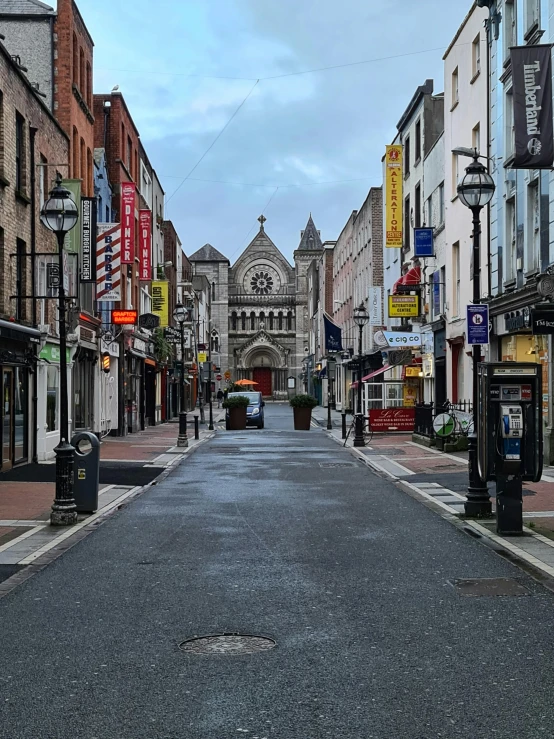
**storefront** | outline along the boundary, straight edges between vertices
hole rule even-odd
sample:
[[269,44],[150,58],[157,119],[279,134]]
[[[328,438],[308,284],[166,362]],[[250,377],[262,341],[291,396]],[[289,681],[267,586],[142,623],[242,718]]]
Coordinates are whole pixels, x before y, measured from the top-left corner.
[[156,361],[148,357],[144,360],[145,364],[145,421],[147,425],[152,426],[156,425],[156,384],[157,378]]
[[40,340],[40,334],[37,330],[0,320],[0,381],[2,389],[2,403],[0,433],[2,450],[1,459],[1,471],[6,471],[17,465],[28,462],[31,455],[32,443],[32,431],[36,426],[33,419],[31,398],[32,394],[31,370],[34,365],[35,352]]
[[109,355],[109,372],[101,371],[98,385],[97,402],[99,425],[98,434],[103,437],[109,434],[117,435],[119,419],[118,414],[119,382],[118,384],[119,362],[119,344],[115,341],[107,342],[102,339],[101,344],[101,355],[105,354]]
[[144,385],[146,352],[147,346],[146,341],[132,334],[129,338],[130,347],[127,353],[127,357],[125,397],[126,419],[128,432],[133,433],[145,429],[145,390]]
[[[48,342],[40,352],[37,366],[38,386],[37,425],[38,429],[37,446],[37,456],[40,462],[54,457],[54,449],[59,442],[60,404],[60,348],[58,344]],[[68,398],[72,396],[72,349],[66,349],[68,388]],[[70,427],[70,438],[72,433]]]

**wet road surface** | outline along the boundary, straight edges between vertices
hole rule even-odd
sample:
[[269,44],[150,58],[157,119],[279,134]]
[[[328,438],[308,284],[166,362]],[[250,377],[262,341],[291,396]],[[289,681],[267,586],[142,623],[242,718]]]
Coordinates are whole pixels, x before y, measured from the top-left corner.
[[[552,736],[554,665],[551,643],[554,624],[554,595],[493,553],[372,472],[319,429],[294,433],[290,407],[268,405],[265,431],[222,432],[187,459],[170,477],[144,494],[59,559],[0,601],[0,737],[122,739],[140,737],[202,739],[322,739],[425,739],[443,737],[522,739]],[[243,655],[186,653],[178,645],[192,636],[237,633],[269,636],[277,642],[274,649]],[[462,595],[451,583],[458,578],[513,578],[526,589],[523,596],[477,597]]]

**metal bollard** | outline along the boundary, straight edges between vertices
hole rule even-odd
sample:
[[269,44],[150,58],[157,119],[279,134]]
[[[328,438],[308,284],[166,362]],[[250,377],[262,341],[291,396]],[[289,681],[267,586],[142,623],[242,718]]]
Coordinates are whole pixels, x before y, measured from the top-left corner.
[[[96,435],[89,432],[78,432],[71,440],[71,444],[74,448],[74,495],[77,513],[92,513],[98,510],[99,471],[100,449],[100,443]],[[91,450],[83,452],[79,447],[81,441],[90,444]]]
[[199,416],[197,415],[194,416],[195,432],[195,440],[199,440]]
[[341,415],[342,421],[342,439],[346,439],[347,434],[346,417],[346,413],[342,413]]
[[186,412],[181,411],[179,414],[179,432],[177,446],[180,447],[188,447],[187,424],[187,416]]

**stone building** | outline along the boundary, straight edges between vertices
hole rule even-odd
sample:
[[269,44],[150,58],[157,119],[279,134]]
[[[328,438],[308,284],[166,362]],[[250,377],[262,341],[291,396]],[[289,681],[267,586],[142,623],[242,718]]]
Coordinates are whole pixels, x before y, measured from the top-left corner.
[[252,379],[264,396],[283,398],[299,389],[302,362],[308,349],[308,270],[312,261],[320,256],[323,248],[320,236],[311,217],[301,234],[300,243],[294,253],[294,268],[287,260],[265,231],[265,217],[260,215],[260,230],[232,267],[225,256],[208,243],[190,257],[196,273],[206,275],[212,284],[211,335],[218,340],[221,372],[229,371],[233,380]]

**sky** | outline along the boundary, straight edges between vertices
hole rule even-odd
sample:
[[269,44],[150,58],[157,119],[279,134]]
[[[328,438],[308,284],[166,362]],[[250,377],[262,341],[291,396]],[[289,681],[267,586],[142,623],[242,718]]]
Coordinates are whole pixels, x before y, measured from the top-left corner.
[[[385,146],[395,135],[396,125],[416,89],[429,78],[435,80],[435,93],[444,91],[442,56],[471,5],[470,0],[397,0],[393,3],[368,0],[156,0],[115,1],[110,0],[78,0],[80,11],[94,40],[94,92],[105,93],[118,84],[141,135],[144,147],[166,193],[166,218],[173,220],[187,255],[209,242],[234,262],[258,231],[258,215],[265,213],[267,233],[290,261],[311,212],[323,240],[336,240],[352,211],[361,206],[370,188],[381,184],[381,160]],[[300,73],[324,67],[337,67],[305,74]]]

